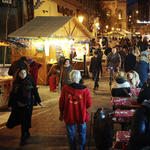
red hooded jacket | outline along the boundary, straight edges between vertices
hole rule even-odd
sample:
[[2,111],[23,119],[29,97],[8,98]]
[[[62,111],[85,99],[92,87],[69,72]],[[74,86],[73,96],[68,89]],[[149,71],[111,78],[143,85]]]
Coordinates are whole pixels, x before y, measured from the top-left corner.
[[37,86],[37,80],[38,70],[42,65],[34,61],[34,63],[33,61],[30,65],[30,69],[29,73],[30,73],[33,80],[36,86]]
[[63,111],[63,114],[64,122],[68,124],[75,124],[73,123],[85,124],[83,123],[89,121],[89,114],[87,110],[92,104],[92,100],[90,94],[90,93],[87,87],[84,89],[75,89],[67,85],[65,85],[62,90],[61,95],[59,101],[59,108],[62,113]]

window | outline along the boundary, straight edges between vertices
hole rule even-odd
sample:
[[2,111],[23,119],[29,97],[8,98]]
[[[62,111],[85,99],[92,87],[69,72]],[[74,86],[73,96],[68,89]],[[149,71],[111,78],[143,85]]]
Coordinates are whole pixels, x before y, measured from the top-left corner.
[[122,18],[122,13],[119,13],[119,17],[118,15],[119,18],[117,19],[121,20]]
[[109,19],[111,15],[111,13],[109,9],[106,14],[107,19]]

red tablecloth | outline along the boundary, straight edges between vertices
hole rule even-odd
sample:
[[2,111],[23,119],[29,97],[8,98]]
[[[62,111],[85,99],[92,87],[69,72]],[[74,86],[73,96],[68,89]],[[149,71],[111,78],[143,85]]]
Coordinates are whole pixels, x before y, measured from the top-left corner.
[[141,88],[131,88],[131,94],[134,95],[139,95],[139,94],[141,90]]
[[130,122],[132,118],[133,114],[135,111],[136,110],[115,110],[115,111],[114,115],[113,120],[117,122],[126,122],[124,121],[129,122]]
[[135,97],[112,97],[111,100],[110,106],[115,105],[139,105],[137,102],[137,98]]
[[122,148],[122,145],[127,144],[129,140],[131,132],[132,131],[117,131],[116,136],[116,141],[113,147],[111,148]]

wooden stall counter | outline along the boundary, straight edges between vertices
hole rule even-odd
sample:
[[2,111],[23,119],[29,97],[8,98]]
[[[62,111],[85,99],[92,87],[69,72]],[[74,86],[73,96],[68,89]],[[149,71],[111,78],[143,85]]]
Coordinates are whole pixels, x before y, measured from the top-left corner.
[[6,107],[8,103],[10,91],[11,91],[12,84],[13,78],[11,77],[6,78],[6,76],[3,80],[2,77],[0,77],[0,107]]

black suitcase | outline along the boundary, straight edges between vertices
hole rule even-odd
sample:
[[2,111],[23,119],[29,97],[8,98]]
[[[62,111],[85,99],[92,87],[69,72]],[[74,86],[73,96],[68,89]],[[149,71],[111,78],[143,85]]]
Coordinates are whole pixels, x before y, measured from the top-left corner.
[[112,147],[113,138],[114,126],[112,119],[112,117],[113,111],[109,109],[105,108],[104,109],[100,108],[94,113],[94,117],[93,130],[95,142],[95,144],[98,150],[109,150],[110,147]]

